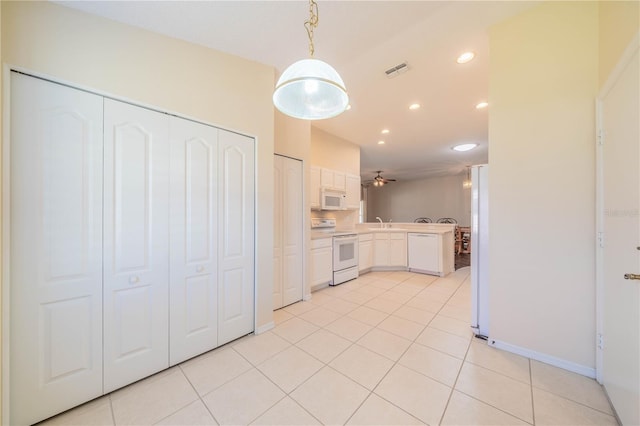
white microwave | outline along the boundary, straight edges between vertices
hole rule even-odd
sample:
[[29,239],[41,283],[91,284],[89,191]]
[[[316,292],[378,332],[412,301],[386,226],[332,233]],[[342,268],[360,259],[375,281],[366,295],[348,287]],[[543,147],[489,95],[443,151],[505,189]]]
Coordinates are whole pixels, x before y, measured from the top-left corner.
[[346,193],[342,191],[322,188],[320,192],[321,204],[321,210],[346,210]]

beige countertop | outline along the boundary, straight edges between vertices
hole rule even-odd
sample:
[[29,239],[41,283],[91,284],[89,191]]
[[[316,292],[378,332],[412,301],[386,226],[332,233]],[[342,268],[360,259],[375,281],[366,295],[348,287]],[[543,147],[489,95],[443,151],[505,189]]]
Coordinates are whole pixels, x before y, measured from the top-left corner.
[[355,229],[351,230],[328,231],[319,231],[311,230],[311,240],[326,238],[330,238],[334,236],[352,234],[383,233],[418,233],[441,234],[452,233],[455,229],[455,225],[443,224],[438,224],[390,223],[392,224],[385,223],[385,228],[380,228],[380,223],[367,223],[363,224],[358,224]]

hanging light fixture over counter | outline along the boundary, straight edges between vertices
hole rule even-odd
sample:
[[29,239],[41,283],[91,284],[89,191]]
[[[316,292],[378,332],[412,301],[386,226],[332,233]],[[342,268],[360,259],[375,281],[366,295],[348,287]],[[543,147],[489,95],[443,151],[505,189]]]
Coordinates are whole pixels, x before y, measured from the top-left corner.
[[283,72],[276,85],[273,98],[274,105],[283,113],[296,118],[312,120],[331,118],[340,114],[346,110],[349,100],[343,80],[334,68],[325,62],[313,58],[314,53],[313,32],[318,24],[318,8],[315,0],[310,0],[310,19],[304,23],[309,39],[309,49],[311,58],[298,61],[291,65]]
[[466,171],[466,176],[463,182],[463,187],[464,189],[468,189],[472,188],[471,171],[471,167],[469,166],[467,166]]

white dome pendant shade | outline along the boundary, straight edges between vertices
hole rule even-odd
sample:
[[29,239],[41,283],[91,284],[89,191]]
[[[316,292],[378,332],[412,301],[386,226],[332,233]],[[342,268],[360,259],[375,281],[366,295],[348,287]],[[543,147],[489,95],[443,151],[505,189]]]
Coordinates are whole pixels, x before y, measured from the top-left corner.
[[330,118],[338,115],[345,111],[349,101],[344,82],[335,69],[325,62],[313,58],[298,61],[287,68],[278,80],[273,97],[274,105],[283,113],[296,118],[314,120]]
[[309,50],[311,58],[298,61],[288,67],[282,74],[277,83],[273,96],[273,102],[277,109],[287,115],[301,119],[314,120],[330,118],[338,115],[345,111],[348,105],[349,101],[343,80],[334,68],[322,61],[313,58],[314,51],[313,38],[313,33],[318,24],[318,12],[316,0],[309,0],[309,7],[310,15],[309,19],[305,24],[309,40]]

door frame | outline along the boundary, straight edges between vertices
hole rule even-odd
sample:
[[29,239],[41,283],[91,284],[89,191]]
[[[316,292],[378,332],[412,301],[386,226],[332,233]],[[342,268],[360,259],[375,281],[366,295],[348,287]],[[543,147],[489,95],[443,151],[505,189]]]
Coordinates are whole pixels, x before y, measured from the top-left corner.
[[596,333],[595,340],[596,362],[596,379],[601,385],[603,382],[602,372],[603,366],[602,340],[604,329],[604,243],[605,237],[604,232],[604,193],[603,144],[606,136],[603,127],[603,100],[613,87],[629,64],[637,50],[640,49],[640,31],[633,38],[621,56],[618,62],[607,78],[595,100],[596,124],[596,202],[595,206],[596,226],[596,239],[595,244],[596,260],[595,264],[596,282]]

